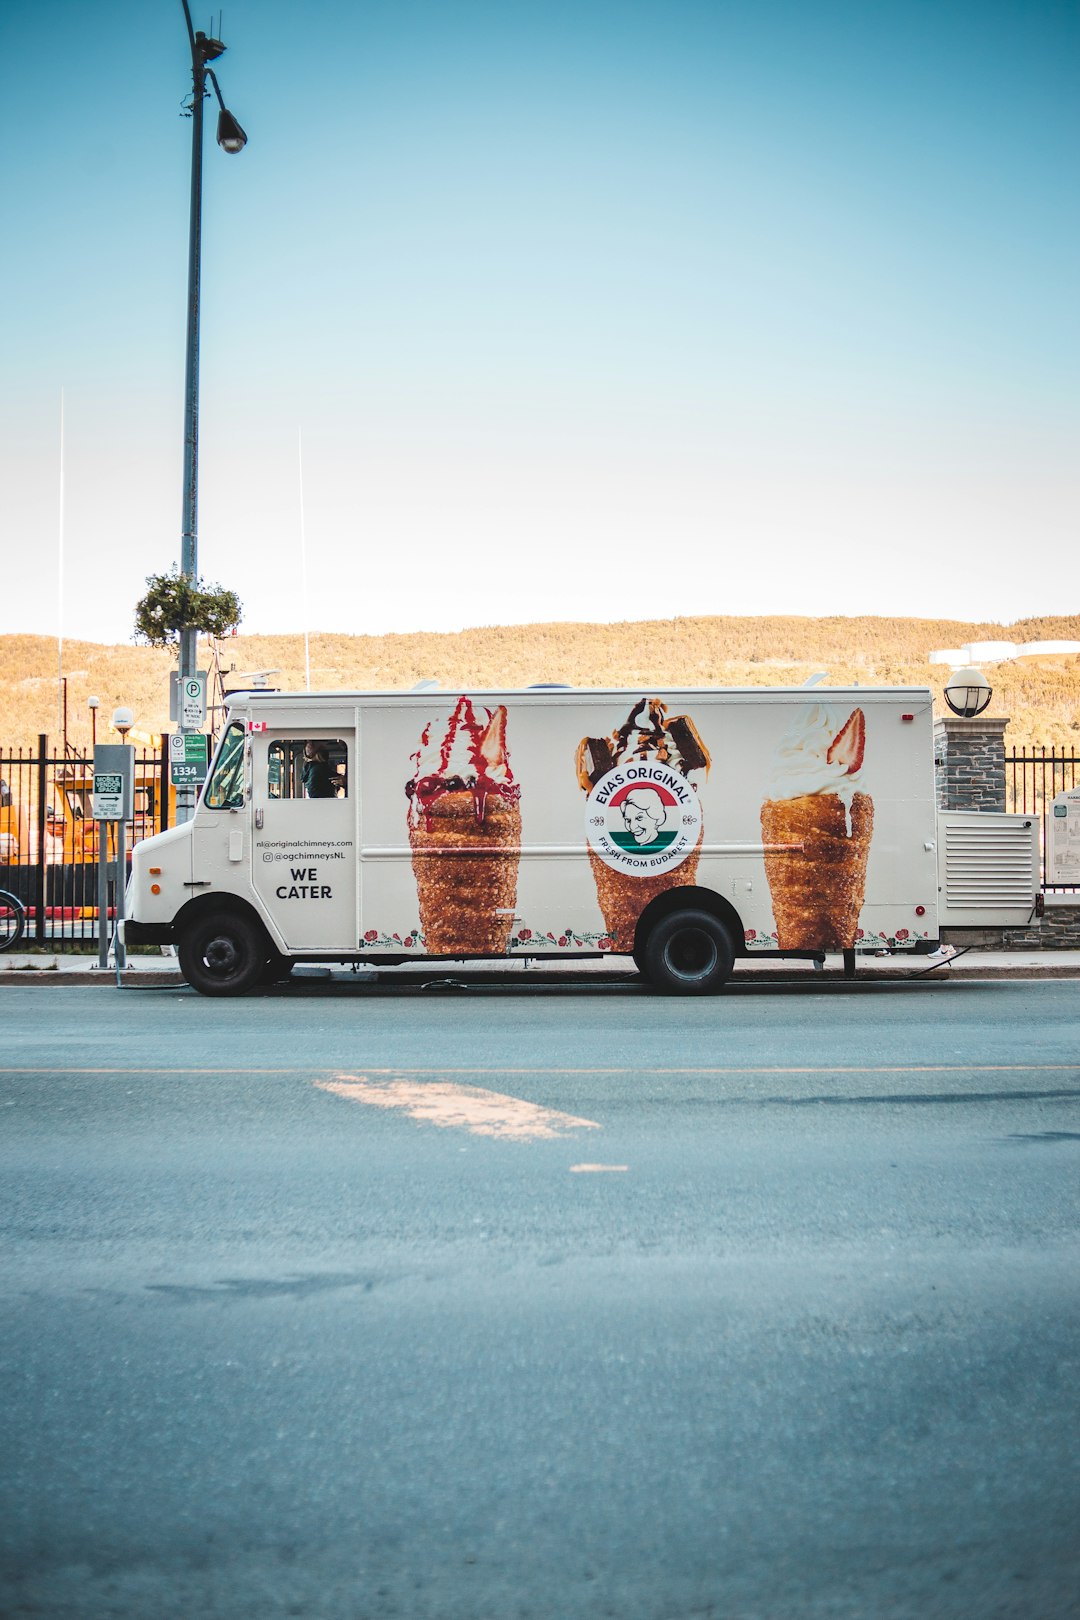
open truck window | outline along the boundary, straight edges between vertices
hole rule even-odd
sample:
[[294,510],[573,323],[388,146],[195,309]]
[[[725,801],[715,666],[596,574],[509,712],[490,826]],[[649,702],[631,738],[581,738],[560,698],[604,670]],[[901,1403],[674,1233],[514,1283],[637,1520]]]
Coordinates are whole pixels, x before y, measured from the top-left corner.
[[267,797],[271,800],[306,798],[344,798],[348,796],[347,746],[344,740],[337,738],[290,738],[274,740],[269,746],[267,756]]
[[234,809],[244,805],[244,726],[234,721],[227,727],[203,793],[202,803],[212,809]]

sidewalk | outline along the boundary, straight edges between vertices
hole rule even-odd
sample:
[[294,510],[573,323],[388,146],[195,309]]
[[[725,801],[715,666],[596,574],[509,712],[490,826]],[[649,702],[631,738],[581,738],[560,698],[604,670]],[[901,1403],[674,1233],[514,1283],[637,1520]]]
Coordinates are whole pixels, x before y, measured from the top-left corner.
[[[315,979],[341,982],[402,984],[440,979],[536,983],[608,982],[613,984],[637,981],[638,976],[629,957],[608,957],[574,961],[547,962],[529,959],[477,962],[418,962],[378,968],[362,964],[356,973],[339,964],[306,964],[295,969],[292,980]],[[1080,978],[1080,951],[1058,950],[1006,951],[970,950],[943,961],[909,954],[858,956],[855,983],[954,978],[1024,979]],[[115,968],[99,969],[96,954],[66,953],[16,953],[0,954],[0,985],[20,983],[116,985]],[[844,983],[842,957],[829,955],[822,971],[806,960],[739,959],[732,982]],[[131,955],[121,978],[124,986],[185,986],[176,958],[159,953]]]

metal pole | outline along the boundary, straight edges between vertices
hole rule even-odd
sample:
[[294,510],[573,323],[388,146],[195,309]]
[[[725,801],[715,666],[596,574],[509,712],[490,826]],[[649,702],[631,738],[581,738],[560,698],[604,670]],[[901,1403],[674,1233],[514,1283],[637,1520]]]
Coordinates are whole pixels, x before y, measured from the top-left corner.
[[117,835],[115,922],[114,934],[115,942],[115,964],[118,971],[126,968],[126,951],[123,934],[122,924],[126,915],[126,821],[122,818],[116,823]]
[[37,813],[37,835],[38,845],[35,881],[35,900],[36,910],[34,938],[36,943],[44,944],[46,936],[47,870],[47,831],[48,775],[49,766],[47,734],[39,734]]
[[109,823],[100,820],[96,822],[98,839],[97,901],[98,905],[98,967],[104,970],[108,965],[109,930],[108,911],[108,831]]
[[162,737],[158,768],[157,803],[155,807],[158,821],[157,831],[166,831],[169,826],[169,792],[170,782],[169,743],[168,736]]
[[[183,512],[180,572],[194,583],[198,576],[198,443],[203,118],[205,93],[206,59],[203,47],[204,35],[193,31],[188,0],[182,0],[191,46],[193,86],[191,184],[190,200],[185,393]],[[197,652],[197,631],[189,629],[180,632],[179,667],[180,693],[185,679],[196,674]],[[177,791],[177,822],[187,821],[193,813],[194,803],[190,788],[182,784]],[[179,729],[184,733],[190,729],[183,726],[181,713]]]

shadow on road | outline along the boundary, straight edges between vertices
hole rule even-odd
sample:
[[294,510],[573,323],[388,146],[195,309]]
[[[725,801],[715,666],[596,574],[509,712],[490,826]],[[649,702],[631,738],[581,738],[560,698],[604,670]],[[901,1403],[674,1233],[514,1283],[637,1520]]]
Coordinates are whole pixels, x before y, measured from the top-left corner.
[[[366,998],[413,997],[498,996],[592,998],[617,995],[681,1001],[686,998],[666,996],[633,972],[624,977],[607,976],[591,981],[584,976],[572,978],[539,972],[501,977],[490,972],[474,973],[463,970],[441,976],[422,977],[413,972],[396,973],[383,969],[376,976],[303,967],[284,982],[251,990],[244,999],[288,999],[318,997],[362,996]],[[915,974],[888,977],[880,973],[860,981],[827,974],[786,978],[773,974],[767,980],[736,976],[710,1001],[717,1002],[741,997],[870,996],[943,994],[958,995],[983,988],[981,979],[937,978]],[[188,985],[143,984],[124,986],[125,990],[147,994],[197,994]]]

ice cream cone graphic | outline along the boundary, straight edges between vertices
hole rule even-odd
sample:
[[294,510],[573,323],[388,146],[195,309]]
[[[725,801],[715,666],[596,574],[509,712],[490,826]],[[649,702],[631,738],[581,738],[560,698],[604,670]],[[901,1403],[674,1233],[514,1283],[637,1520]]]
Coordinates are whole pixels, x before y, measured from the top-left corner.
[[589,857],[596,884],[597,896],[607,933],[616,949],[626,952],[632,948],[638,919],[650,900],[674,886],[695,884],[703,827],[699,832],[697,843],[681,868],[672,875],[634,876],[614,870],[590,847]]
[[657,699],[641,699],[624,724],[608,736],[583,738],[577,750],[578,781],[588,796],[586,812],[588,851],[604,925],[616,951],[632,950],[638,918],[651,899],[673,887],[695,883],[704,827],[695,776],[708,771],[711,757],[688,715],[667,717],[666,705]]
[[513,922],[521,841],[520,792],[512,777],[506,745],[506,709],[502,706],[478,716],[469,698],[460,697],[442,738],[433,745],[431,723],[425,728],[406,790],[409,798],[409,838],[426,950],[433,955],[493,955],[507,952]]
[[865,891],[867,863],[873,830],[874,810],[872,798],[858,787],[865,749],[865,717],[857,708],[840,727],[826,706],[814,704],[780,746],[772,793],[760,809],[764,859],[780,950],[837,950],[853,948]]

